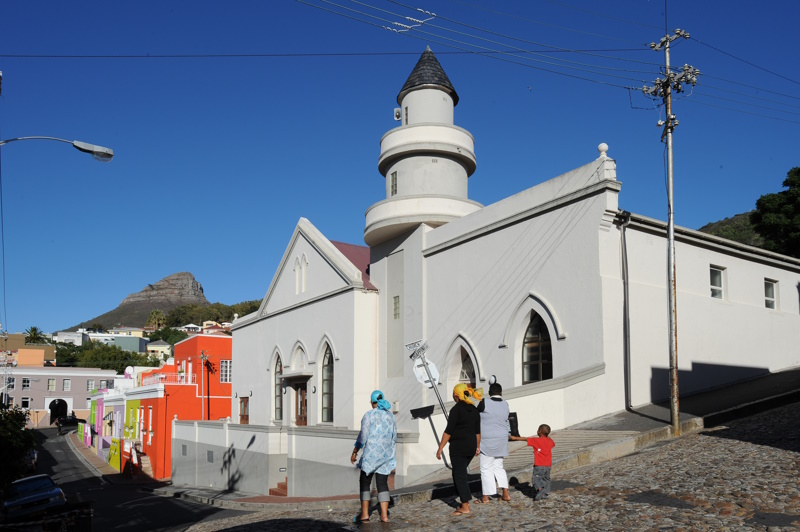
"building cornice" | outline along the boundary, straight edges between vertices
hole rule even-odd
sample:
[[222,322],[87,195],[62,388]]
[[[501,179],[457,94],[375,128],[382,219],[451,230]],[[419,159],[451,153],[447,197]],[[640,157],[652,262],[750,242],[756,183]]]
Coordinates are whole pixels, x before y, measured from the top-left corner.
[[[784,269],[800,274],[800,259],[780,254],[687,228],[675,226],[675,237],[676,241],[685,243],[767,265]],[[630,213],[630,222],[626,224],[626,228],[638,230],[661,236],[667,238],[667,223],[659,220],[636,214]]]

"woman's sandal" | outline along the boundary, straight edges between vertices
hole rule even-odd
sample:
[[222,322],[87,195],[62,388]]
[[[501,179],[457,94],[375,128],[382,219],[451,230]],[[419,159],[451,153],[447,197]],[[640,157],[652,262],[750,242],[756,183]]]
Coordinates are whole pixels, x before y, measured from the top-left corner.
[[356,516],[354,517],[353,518],[353,523],[362,523],[369,522],[369,517],[365,518],[361,518],[360,516]]

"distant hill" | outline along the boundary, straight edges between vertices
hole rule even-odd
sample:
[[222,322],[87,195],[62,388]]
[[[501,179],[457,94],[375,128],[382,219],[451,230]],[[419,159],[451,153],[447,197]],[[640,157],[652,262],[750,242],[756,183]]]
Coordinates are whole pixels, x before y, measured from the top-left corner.
[[747,213],[738,214],[720,221],[707,224],[699,229],[699,231],[735,241],[744,244],[757,247],[763,247],[763,238],[756,232],[751,224],[749,218],[752,211]]
[[146,323],[150,312],[155,309],[161,310],[165,315],[171,310],[186,305],[208,306],[209,302],[204,295],[202,286],[191,273],[181,272],[169,276],[153,284],[149,284],[141,291],[127,296],[116,308],[99,316],[83,322],[69,329],[73,331],[82,327],[89,328],[95,324],[101,324],[107,329],[119,326],[138,327],[143,327]]

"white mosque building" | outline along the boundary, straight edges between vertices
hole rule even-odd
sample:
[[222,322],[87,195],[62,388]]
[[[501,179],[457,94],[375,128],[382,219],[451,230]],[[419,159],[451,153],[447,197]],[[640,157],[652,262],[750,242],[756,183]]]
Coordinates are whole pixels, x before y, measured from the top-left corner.
[[[174,421],[172,483],[263,493],[278,488],[290,496],[320,496],[357,492],[357,472],[348,460],[372,390],[381,389],[392,403],[398,425],[396,487],[406,486],[443,466],[435,457],[436,442],[428,420],[413,418],[409,410],[436,404],[433,421],[440,436],[446,422],[433,392],[418,381],[406,345],[423,339],[428,344],[427,358],[438,368],[440,394],[449,401],[453,385],[464,380],[485,388],[492,374],[501,383],[512,410],[519,413],[520,433],[533,433],[541,421],[557,428],[668,398],[668,315],[666,261],[666,223],[619,209],[616,164],[605,144],[599,146],[599,156],[580,167],[486,207],[468,198],[468,179],[477,170],[473,136],[453,123],[458,94],[432,52],[427,48],[397,96],[399,125],[382,136],[378,169],[385,178],[386,198],[367,209],[363,246],[329,241],[308,219],[300,219],[258,311],[233,323],[232,420],[217,422]],[[800,260],[690,230],[676,227],[680,390],[683,395],[800,365]]]

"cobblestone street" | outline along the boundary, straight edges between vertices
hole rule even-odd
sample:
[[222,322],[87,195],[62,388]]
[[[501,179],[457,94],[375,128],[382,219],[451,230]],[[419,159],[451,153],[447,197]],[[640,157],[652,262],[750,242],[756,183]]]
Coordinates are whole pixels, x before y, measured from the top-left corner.
[[370,523],[359,525],[351,523],[358,507],[355,501],[351,510],[265,511],[195,526],[189,529],[194,532],[218,530],[239,531],[274,530],[298,531],[315,530],[417,530],[421,529],[500,530],[799,530],[800,522],[800,403],[794,403],[759,415],[731,422],[727,425],[650,447],[627,457],[554,475],[553,492],[547,500],[534,502],[525,484],[512,488],[512,502],[493,501],[487,505],[472,504],[472,515],[451,516],[453,499],[401,504],[390,510],[391,524],[380,523],[374,511]]

